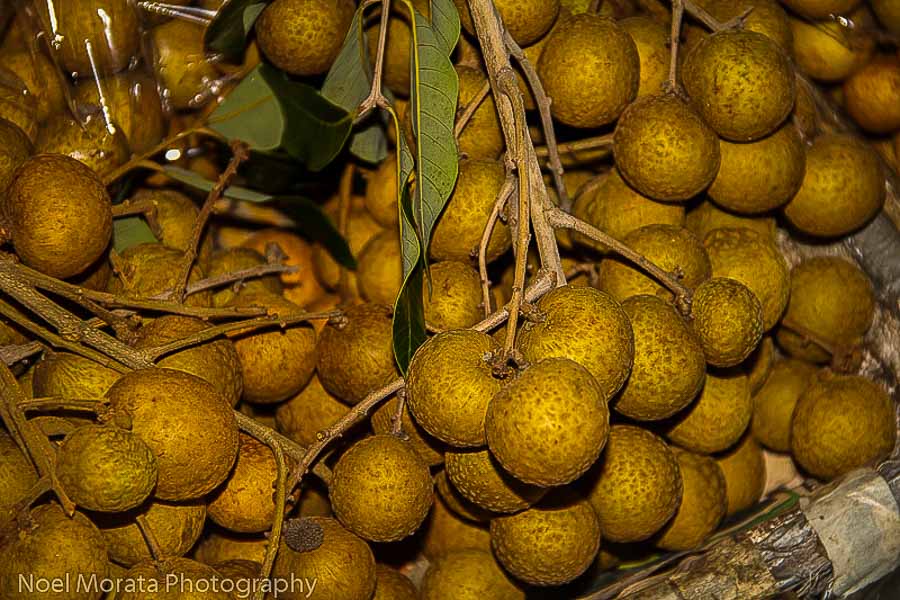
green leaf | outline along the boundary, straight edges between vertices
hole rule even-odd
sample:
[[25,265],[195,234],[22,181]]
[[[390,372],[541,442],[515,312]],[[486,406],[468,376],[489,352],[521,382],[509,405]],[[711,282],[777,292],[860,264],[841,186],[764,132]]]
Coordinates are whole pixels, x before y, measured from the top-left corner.
[[[410,112],[416,143],[417,186],[415,196],[412,201],[414,221],[418,229],[422,248],[427,251],[434,226],[454,188],[458,173],[458,152],[453,131],[458,97],[458,76],[449,57],[459,38],[460,26],[458,12],[451,0],[431,0],[431,21],[413,10],[415,22],[411,44],[411,81]],[[412,10],[409,0],[403,2]]]
[[338,263],[349,269],[356,269],[356,262],[347,243],[336,228],[331,220],[322,210],[321,206],[308,198],[293,196],[288,197],[278,197],[275,203],[278,209],[295,223],[295,227],[307,238],[320,243]]
[[230,61],[240,60],[246,46],[246,40],[252,29],[256,20],[267,5],[268,0],[228,0],[218,11],[204,33],[204,44],[207,49]]
[[428,338],[425,326],[423,292],[426,266],[420,238],[414,223],[411,198],[409,192],[409,180],[414,168],[414,161],[395,111],[392,108],[390,112],[397,130],[398,150],[397,170],[399,223],[401,240],[401,253],[403,269],[403,284],[396,300],[394,310],[392,335],[395,359],[404,377],[411,359],[416,350]]
[[[357,10],[339,53],[328,74],[321,90],[322,96],[353,114],[369,93],[373,77],[363,25],[364,6],[361,5]],[[381,162],[387,155],[388,151],[387,139],[384,131],[377,119],[373,119],[354,134],[349,145],[351,153],[363,160],[373,163]]]
[[285,128],[281,147],[289,154],[305,163],[310,171],[318,171],[325,167],[338,155],[348,138],[353,124],[353,119],[350,113],[326,99],[314,88],[306,84],[291,80],[285,73],[263,63],[260,67],[263,76],[279,100],[285,119]]
[[[208,180],[196,173],[176,166],[167,165],[162,168],[169,177],[196,189],[206,192],[210,191],[215,187],[215,182]],[[258,203],[268,202],[274,199],[274,196],[258,192],[237,186],[230,186],[224,190],[223,196],[234,199]]]
[[347,111],[327,100],[309,85],[289,79],[286,74],[266,64],[260,64],[238,84],[210,116],[208,123],[209,127],[231,140],[243,140],[253,150],[267,152],[281,148],[294,158],[301,161],[312,171],[319,171],[330,163],[343,148],[352,127],[352,117]]
[[136,215],[114,219],[113,224],[113,246],[116,251],[121,253],[128,248],[143,243],[153,243],[159,241],[153,233],[146,221],[141,216]]

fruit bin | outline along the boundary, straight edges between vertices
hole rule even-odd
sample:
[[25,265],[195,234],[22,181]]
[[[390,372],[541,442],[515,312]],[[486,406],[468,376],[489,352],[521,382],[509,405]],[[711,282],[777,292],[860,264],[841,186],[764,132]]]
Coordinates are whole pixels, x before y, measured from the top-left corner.
[[[324,600],[738,600],[762,598],[874,598],[900,589],[900,64],[900,9],[892,0],[0,0],[0,392],[0,600],[15,597],[16,574],[94,574],[118,582],[175,575],[273,583],[298,574],[312,599],[311,573]],[[789,362],[795,370],[782,397],[761,392]],[[153,594],[106,593],[107,600],[157,600]],[[101,600],[90,592],[68,600]]]

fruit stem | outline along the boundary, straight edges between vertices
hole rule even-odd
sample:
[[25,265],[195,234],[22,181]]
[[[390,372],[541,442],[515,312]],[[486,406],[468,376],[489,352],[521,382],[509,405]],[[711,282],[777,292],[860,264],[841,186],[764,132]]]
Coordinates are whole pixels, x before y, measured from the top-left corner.
[[[225,286],[226,285],[275,274],[282,274],[295,273],[300,270],[298,266],[281,264],[276,262],[259,265],[249,268],[204,279],[188,285],[185,289],[185,297],[196,293]],[[153,300],[164,300],[173,290],[169,290],[149,298]]]
[[[391,0],[381,0],[381,10],[378,43],[376,53],[373,79],[369,95],[362,101],[357,110],[357,114],[353,124],[358,124],[366,118],[375,107],[386,108],[390,105],[382,90],[382,84],[386,44],[389,22]],[[415,11],[412,5],[407,3],[410,14],[411,24],[415,28]]]
[[680,282],[677,276],[664,270],[628,246],[604,232],[589,224],[558,209],[553,209],[550,214],[550,221],[553,227],[571,229],[610,248],[617,254],[630,261],[652,276],[674,294],[676,306],[683,316],[689,317],[692,291]]
[[399,437],[403,437],[403,428],[402,419],[405,409],[407,401],[407,392],[405,387],[398,390],[396,395],[398,400],[396,409],[391,418],[391,430],[392,434]]
[[[549,161],[549,166],[558,195],[560,208],[566,212],[571,212],[572,204],[563,177],[564,171],[561,161],[555,133],[555,129],[550,110],[551,100],[546,93],[535,68],[527,58],[522,49],[515,41],[507,30],[503,38],[510,54],[519,64],[531,90],[540,115]],[[524,127],[527,131],[527,122]]]
[[490,92],[491,88],[489,81],[485,81],[482,87],[471,101],[465,106],[457,119],[454,130],[454,137],[458,140],[467,125],[476,111],[486,98]]
[[13,374],[5,364],[0,364],[0,418],[19,447],[31,460],[42,479],[46,479],[66,514],[70,516],[75,512],[75,505],[67,495],[58,481],[55,469],[55,450],[34,424],[26,420],[23,413],[18,409],[19,405],[27,401]]
[[[572,142],[558,143],[557,147],[560,153],[565,154],[569,154],[602,147],[612,147],[613,141],[613,133],[601,135]],[[535,146],[535,152],[537,157],[541,158],[549,156],[550,150],[549,146]]]
[[493,312],[491,307],[490,282],[487,271],[487,248],[497,220],[500,216],[517,185],[517,180],[512,174],[509,166],[507,164],[507,177],[495,203],[490,216],[483,231],[479,246],[478,254],[479,272],[482,289],[482,301],[485,318]]
[[13,344],[0,347],[0,358],[6,365],[12,365],[42,351],[44,347],[39,341],[33,341],[22,344]]
[[249,158],[250,149],[247,144],[239,140],[231,141],[232,156],[225,170],[219,177],[215,185],[210,191],[193,225],[191,239],[186,249],[182,260],[181,269],[174,289],[170,297],[178,303],[183,304],[187,285],[190,273],[198,254],[201,238],[216,202],[221,198],[225,190],[237,174],[238,167]]
[[136,516],[135,520],[139,530],[147,545],[149,552],[154,560],[160,560],[164,555],[162,551],[157,538],[144,514],[140,515]]
[[95,414],[99,414],[105,410],[106,403],[102,400],[90,399],[70,399],[56,396],[52,397],[28,399],[19,403],[18,408],[24,413],[31,411],[46,411],[65,410],[83,412],[90,412]]
[[678,59],[683,18],[685,7],[685,0],[673,0],[673,11],[670,36],[670,61],[668,77],[666,85],[668,92],[676,92],[678,89],[678,79],[677,75],[678,67]]
[[[565,275],[562,269],[560,256],[553,229],[549,224],[547,213],[553,206],[549,198],[531,138],[527,130],[527,122],[517,115],[524,115],[524,101],[511,64],[509,51],[504,41],[503,25],[492,0],[469,0],[468,4],[493,92],[508,152],[513,151],[521,178],[527,176],[528,182],[531,222],[542,267],[554,272],[556,286],[565,285]],[[516,128],[525,129],[521,135]]]

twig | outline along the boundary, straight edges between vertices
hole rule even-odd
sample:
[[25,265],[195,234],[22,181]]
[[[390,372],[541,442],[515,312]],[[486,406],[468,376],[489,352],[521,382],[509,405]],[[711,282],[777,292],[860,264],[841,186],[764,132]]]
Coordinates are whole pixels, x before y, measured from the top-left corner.
[[724,23],[717,20],[707,11],[697,4],[692,0],[674,0],[679,1],[683,4],[683,10],[700,21],[713,32],[717,32],[742,26],[747,16],[752,12],[753,8],[749,7],[736,17]]
[[491,88],[490,81],[485,81],[482,87],[475,96],[463,109],[456,122],[454,130],[454,137],[458,140],[461,135],[473,116],[490,92]]
[[340,316],[342,312],[338,310],[324,312],[312,313],[305,313],[284,317],[276,315],[270,316],[263,316],[251,319],[223,324],[206,328],[191,335],[153,348],[145,349],[144,352],[154,361],[163,356],[190,346],[200,344],[233,331],[250,331],[273,326],[284,327],[288,325],[313,320],[325,320]]
[[554,271],[556,285],[565,285],[565,278],[553,229],[549,224],[548,212],[553,206],[548,196],[531,138],[526,131],[523,136],[524,144],[519,143],[520,135],[516,132],[519,126],[527,128],[527,124],[518,120],[515,115],[524,113],[524,101],[509,59],[509,53],[505,44],[502,24],[492,0],[469,0],[469,6],[492,88],[507,148],[519,147],[518,151],[523,159],[524,172],[528,177],[531,224],[533,228],[542,267]]
[[[184,295],[189,296],[193,294],[241,281],[262,277],[269,275],[294,273],[299,271],[299,267],[295,265],[287,265],[276,263],[268,263],[237,271],[203,279],[188,285],[185,289]],[[150,300],[163,300],[171,294],[174,290],[167,290],[151,297]]]
[[[390,10],[391,0],[381,0],[381,10],[378,43],[376,53],[373,80],[369,95],[364,99],[358,108],[354,124],[358,124],[366,118],[370,112],[377,107],[386,108],[389,103],[382,90],[382,84],[386,42],[389,25]],[[412,27],[415,27],[414,11],[411,15]]]
[[[560,208],[566,212],[571,212],[572,204],[563,177],[564,171],[560,158],[552,116],[550,111],[551,99],[547,96],[539,77],[534,67],[525,55],[523,50],[515,41],[507,30],[505,36],[506,47],[519,64],[531,90],[540,115],[549,161],[549,166],[558,195]],[[524,126],[527,132],[527,122]]]
[[148,547],[149,552],[154,560],[159,560],[164,556],[156,536],[151,527],[144,514],[136,516],[135,520],[139,530],[143,537]]
[[509,198],[515,189],[517,181],[515,177],[508,172],[506,180],[499,194],[483,232],[479,247],[478,255],[479,271],[482,287],[484,313],[486,318],[492,311],[491,306],[490,283],[487,271],[487,248],[497,220],[507,203]]
[[85,347],[76,341],[66,339],[35,323],[23,313],[4,300],[0,300],[0,314],[33,334],[44,341],[53,348],[61,348],[124,374],[128,369],[124,365],[95,350]]
[[[513,102],[514,112],[517,124],[518,139],[515,148],[518,177],[517,238],[514,248],[516,251],[515,258],[514,279],[511,296],[508,306],[509,315],[502,357],[505,362],[512,354],[517,332],[518,319],[523,300],[526,274],[528,249],[530,241],[530,179],[527,172],[527,158],[525,154],[526,140],[530,141],[524,109],[520,96],[520,103]],[[517,86],[514,93],[520,93]],[[508,94],[510,89],[505,89],[504,93]]]
[[44,347],[40,342],[34,341],[28,343],[8,345],[0,347],[0,358],[6,365],[11,365],[30,357],[42,351]]
[[84,412],[89,412],[97,414],[103,411],[106,404],[103,400],[83,400],[58,397],[49,397],[45,398],[26,399],[18,404],[18,409],[23,412],[36,411],[51,411],[60,410]]
[[608,247],[616,253],[630,261],[655,278],[675,296],[675,304],[683,315],[690,316],[692,291],[680,282],[677,276],[664,270],[620,241],[591,225],[558,209],[550,211],[550,221],[553,227],[571,229],[593,240],[601,243]]
[[407,401],[407,392],[405,387],[402,387],[396,394],[398,400],[396,409],[391,418],[391,431],[394,436],[401,436],[403,433],[402,429],[403,421],[403,417]]
[[178,304],[183,303],[190,272],[197,257],[202,235],[215,204],[222,196],[225,190],[237,174],[239,166],[249,158],[249,147],[243,142],[234,140],[231,144],[232,156],[226,168],[218,179],[215,185],[210,191],[193,225],[191,240],[186,249],[182,259],[181,270],[176,280],[176,284],[171,296]]
[[67,495],[58,480],[55,468],[54,450],[49,441],[37,429],[34,424],[28,422],[17,406],[26,400],[12,373],[6,365],[0,364],[0,417],[8,430],[21,449],[30,457],[41,478],[47,478],[50,486],[66,514],[70,516],[75,512],[75,505]]
[[[568,154],[603,147],[612,147],[613,143],[613,134],[611,133],[599,136],[573,142],[557,143],[558,151],[562,154]],[[540,158],[549,157],[550,150],[548,146],[537,146],[535,149],[536,156]]]
[[678,69],[678,58],[680,46],[680,41],[682,25],[685,6],[684,0],[672,0],[673,8],[670,37],[670,61],[668,77],[666,85],[668,91],[673,92],[678,89],[677,71]]

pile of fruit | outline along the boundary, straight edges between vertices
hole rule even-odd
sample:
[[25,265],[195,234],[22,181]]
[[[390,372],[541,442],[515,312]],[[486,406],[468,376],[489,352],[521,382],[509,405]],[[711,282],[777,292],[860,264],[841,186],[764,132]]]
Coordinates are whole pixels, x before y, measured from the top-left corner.
[[[157,3],[126,0],[23,0],[0,16],[0,541],[0,599],[47,597],[41,582],[65,582],[65,600],[272,597],[336,600],[497,600],[577,596],[600,575],[671,552],[696,550],[768,494],[766,464],[776,461],[810,482],[826,482],[890,456],[896,444],[895,403],[882,385],[859,374],[880,308],[874,283],[854,261],[832,255],[789,261],[782,249],[791,238],[825,246],[861,231],[883,211],[887,182],[900,168],[900,4],[892,0],[677,0],[526,0],[209,0]],[[340,111],[334,90],[351,88],[354,72],[368,75],[350,144],[314,167],[315,148],[329,143],[326,111]],[[293,91],[276,119],[259,103],[231,112],[261,80]],[[446,86],[428,90],[428,70],[442,61]],[[445,130],[456,146],[447,152],[431,137]],[[428,57],[449,36],[448,57]],[[528,173],[533,164],[544,169],[540,187]],[[439,122],[449,92],[451,120]],[[270,126],[284,130],[265,148]],[[305,110],[307,130],[291,129]]]

